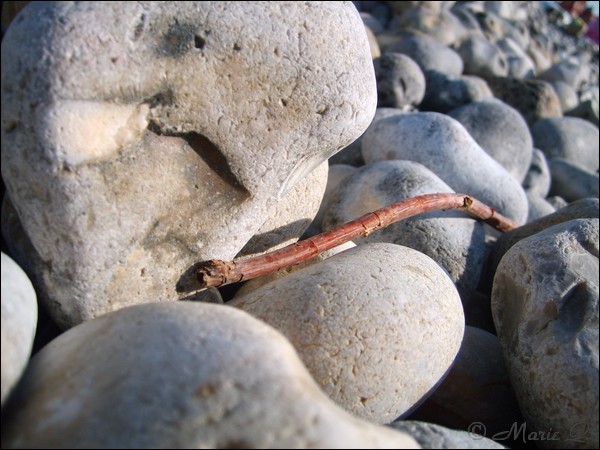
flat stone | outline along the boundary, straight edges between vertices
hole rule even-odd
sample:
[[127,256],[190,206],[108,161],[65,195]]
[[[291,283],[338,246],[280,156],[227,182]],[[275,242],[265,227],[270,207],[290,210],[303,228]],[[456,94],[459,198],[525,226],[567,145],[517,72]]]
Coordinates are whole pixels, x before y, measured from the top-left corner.
[[569,202],[590,197],[599,197],[599,176],[597,172],[591,172],[576,164],[561,158],[553,158],[549,160],[549,166],[552,177],[552,182],[550,191],[550,195],[557,195]]
[[553,158],[563,158],[580,166],[586,170],[597,171],[599,167],[599,143],[600,135],[598,127],[583,119],[572,117],[564,117],[560,118],[550,118],[538,121],[530,128],[534,140],[535,146],[543,151],[548,159]]
[[531,126],[540,119],[552,117],[562,117],[562,111],[559,100],[551,85],[545,81],[537,80],[523,80],[499,77],[491,77],[486,80],[494,95],[501,100],[514,108],[521,113],[529,126]]
[[533,150],[531,164],[525,177],[522,183],[522,185],[527,192],[536,194],[543,198],[547,197],[550,190],[551,180],[550,170],[545,155],[541,150],[534,148]]
[[500,100],[490,99],[486,101],[476,102],[465,105],[448,113],[449,116],[459,121],[480,146],[520,182],[524,180],[531,163],[533,148],[533,141],[527,125],[520,113]]
[[41,257],[44,288],[50,300],[46,305],[54,318],[64,328],[119,308],[156,299],[165,301],[185,298],[189,293],[175,290],[180,277],[197,261],[214,258],[232,259],[258,230],[277,204],[309,172],[360,135],[372,119],[376,104],[376,87],[368,41],[361,18],[351,3],[235,3],[135,3],[94,4],[30,3],[3,39],[2,116],[2,176],[25,230]]
[[503,77],[508,75],[509,67],[508,62],[504,54],[499,48],[482,37],[477,35],[471,35],[460,44],[457,51],[464,63],[464,73],[484,77],[499,76]]
[[456,76],[460,75],[463,71],[463,62],[458,53],[432,38],[422,35],[409,35],[400,39],[392,44],[386,47],[384,51],[392,53],[401,53],[407,55],[417,63],[423,72],[433,70]]
[[497,269],[492,292],[492,312],[512,383],[524,416],[530,430],[554,430],[557,439],[538,442],[545,448],[598,448],[598,426],[599,367],[598,363],[599,275],[599,223],[597,219],[578,219],[556,225],[517,243],[504,255]]
[[437,449],[454,449],[458,448],[471,449],[500,449],[507,448],[489,439],[480,435],[463,431],[450,429],[436,424],[417,421],[398,420],[390,424],[390,426],[412,436],[419,444],[422,448]]
[[430,422],[450,428],[468,431],[470,425],[477,422],[483,424],[486,436],[490,436],[509,430],[514,423],[522,423],[523,421],[503,358],[500,344],[496,336],[478,328],[465,326],[465,334],[459,352],[448,375],[425,402],[410,416],[411,420]]
[[[463,301],[475,291],[479,282],[485,251],[483,225],[462,213],[449,211],[436,211],[401,220],[356,241],[358,245],[376,242],[386,242],[406,246],[426,254],[448,271],[451,279],[456,285]],[[403,200],[409,199],[419,195],[437,193],[454,193],[452,189],[437,176],[421,164],[404,160],[387,160],[373,163],[365,166],[350,175],[336,191],[330,200],[324,216],[323,229],[330,229],[360,217],[365,214]]]
[[21,377],[29,359],[36,330],[38,311],[36,294],[30,281],[21,268],[6,254],[1,253],[1,351],[2,355],[0,372],[1,378],[1,402],[3,406],[5,402]]
[[449,277],[432,259],[412,249],[392,244],[371,244],[358,246],[272,282],[229,303],[264,321],[282,332],[292,343],[306,366],[322,389],[337,403],[356,416],[378,423],[389,423],[417,404],[446,373],[458,350],[463,335],[464,319],[459,296]]
[[358,420],[337,407],[319,390],[287,340],[273,329],[242,312],[226,306],[183,302],[138,305],[108,314],[73,328],[60,336],[38,353],[32,360],[19,387],[9,415],[3,416],[2,447],[107,448],[266,448],[349,447],[417,448],[413,440],[404,434]]
[[447,116],[436,113],[418,113],[390,117],[376,122],[363,138],[362,151],[366,163],[391,159],[405,159],[421,163],[434,173],[457,192],[470,194],[520,224],[526,223],[527,215],[527,198],[518,181],[480,147],[459,122]]
[[325,193],[329,170],[328,163],[324,162],[298,183],[278,204],[267,220],[243,248],[237,256],[250,256],[276,250],[297,241],[306,230],[315,217]]
[[477,102],[492,97],[492,93],[484,80],[475,76],[454,76],[435,71],[429,71],[425,73],[426,81],[426,89],[424,98],[419,107],[421,111],[432,111],[436,112],[447,113],[459,107],[473,102]]
[[378,98],[378,107],[385,107],[402,108],[409,105],[418,105],[423,99],[425,92],[425,77],[417,64],[408,56],[397,53],[385,53],[379,58],[373,61],[377,80]]

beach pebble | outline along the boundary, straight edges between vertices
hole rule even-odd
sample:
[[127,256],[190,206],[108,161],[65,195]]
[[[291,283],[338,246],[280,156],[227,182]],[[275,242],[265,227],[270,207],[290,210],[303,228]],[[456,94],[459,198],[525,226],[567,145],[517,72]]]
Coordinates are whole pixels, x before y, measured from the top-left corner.
[[591,172],[576,164],[561,158],[553,158],[548,161],[552,178],[552,182],[550,191],[550,195],[557,195],[569,202],[590,197],[599,197],[599,176],[597,172]]
[[[468,298],[478,285],[485,252],[483,225],[462,213],[449,211],[435,211],[399,221],[357,240],[357,244],[377,242],[387,242],[409,247],[426,254],[447,270],[463,299]],[[324,216],[323,228],[329,229],[358,218],[367,213],[402,200],[406,200],[419,195],[437,193],[454,193],[452,189],[437,176],[421,164],[403,160],[388,160],[373,163],[362,167],[345,180],[328,203],[328,208]]]
[[226,306],[183,302],[138,305],[115,312],[75,327],[57,338],[33,358],[18,389],[11,416],[3,416],[2,448],[29,447],[74,448],[336,448],[352,447],[401,448],[405,445],[415,449],[415,443],[406,435],[357,420],[336,406],[319,390],[287,340],[278,332],[240,311]]
[[546,118],[537,122],[531,127],[531,133],[533,137],[535,146],[543,151],[548,159],[553,158],[563,158],[578,165],[587,170],[596,171],[599,167],[599,129],[588,121],[575,117]]
[[541,442],[545,448],[598,448],[598,426],[599,369],[598,365],[599,273],[598,259],[599,249],[598,218],[572,220],[549,228],[517,243],[504,255],[497,269],[492,292],[492,312],[512,383],[524,416],[530,430],[554,430],[558,439]]
[[437,449],[455,449],[459,448],[468,449],[502,449],[507,448],[492,440],[480,435],[459,430],[450,429],[436,424],[411,420],[399,420],[390,424],[390,427],[403,432],[414,438],[422,448]]
[[504,77],[508,75],[509,68],[507,60],[503,52],[495,45],[489,42],[483,37],[476,35],[471,35],[461,43],[457,50],[464,63],[464,73],[483,77],[498,76]]
[[420,110],[447,113],[452,110],[466,104],[483,100],[492,97],[492,93],[484,80],[478,77],[466,75],[460,76],[454,76],[435,71],[429,71],[425,73],[426,83],[426,89],[424,98],[419,107]]
[[556,211],[555,207],[545,200],[545,198],[537,194],[529,192],[526,192],[528,201],[528,217],[527,222],[530,222],[553,213]]
[[561,60],[539,75],[540,79],[551,82],[558,80],[564,82],[570,86],[576,91],[579,90],[587,84],[590,73],[590,68],[585,62],[578,58],[574,57],[575,58],[566,58]]
[[598,127],[600,122],[599,101],[599,89],[597,85],[585,90],[581,93],[578,107],[567,112],[568,116],[578,117],[586,120]]
[[503,359],[501,347],[496,336],[478,328],[466,326],[463,341],[455,361],[448,375],[429,398],[411,415],[409,419],[435,423],[452,429],[468,430],[470,425],[475,422],[483,423],[487,436],[509,430],[514,422],[521,423],[522,418]]
[[463,62],[460,56],[453,50],[432,38],[424,35],[409,35],[402,38],[385,48],[385,52],[396,53],[401,53],[407,55],[417,63],[423,72],[433,70],[456,76],[460,75],[463,70]]
[[294,346],[306,366],[319,385],[336,403],[357,416],[378,423],[388,423],[405,413],[422,399],[445,374],[458,351],[463,334],[464,320],[460,298],[450,278],[432,259],[417,251],[393,244],[369,244],[358,246],[272,282],[244,296],[233,299],[229,304],[242,309],[282,332]]
[[533,141],[527,125],[520,113],[500,100],[489,99],[491,100],[470,103],[448,113],[449,116],[459,121],[480,146],[484,150],[499,163],[521,183],[524,179],[531,164],[533,148]]
[[251,256],[275,250],[297,241],[314,219],[318,211],[326,189],[329,168],[328,163],[324,162],[298,183],[276,206],[267,220],[236,256]]
[[509,77],[522,79],[525,78],[531,78],[536,75],[535,64],[519,44],[509,37],[505,37],[496,41],[497,47],[504,53],[508,66],[508,71],[507,76]]
[[538,233],[552,226],[575,219],[584,218],[598,218],[600,212],[598,198],[587,198],[570,203],[553,213],[508,232],[502,234],[496,242],[488,260],[487,268],[488,278],[491,286],[491,281],[502,258],[511,247],[521,240]]
[[372,59],[373,59],[377,58],[381,56],[381,52],[377,39],[375,35],[369,27],[365,26],[365,31],[367,35]]
[[555,80],[550,82],[559,99],[562,111],[565,113],[574,109],[578,106],[579,102],[578,96],[576,90],[571,86],[565,82],[561,80]]
[[369,45],[362,20],[352,3],[175,3],[140,2],[136,3],[30,3],[3,36],[2,59],[12,64],[2,77],[2,176],[22,224],[44,264],[41,268],[51,316],[64,328],[125,306],[155,300],[176,300],[189,294],[177,292],[176,286],[183,273],[201,259],[232,259],[263,224],[278,202],[303,178],[328,157],[357,138],[371,121],[376,107],[376,87]]
[[404,31],[408,31],[425,34],[446,46],[450,46],[461,39],[466,32],[460,21],[448,10],[435,11],[431,9],[425,8],[420,5],[414,5],[406,10],[394,20],[394,25]]
[[2,355],[1,362],[1,401],[3,405],[22,375],[30,356],[36,329],[38,310],[35,291],[28,277],[18,265],[5,253],[1,253],[1,351]]
[[347,179],[359,169],[350,165],[342,164],[331,164],[329,168],[326,188],[318,211],[314,219],[313,223],[320,231],[322,228],[322,224],[323,218],[327,212],[330,204],[339,186]]
[[558,210],[565,207],[570,204],[566,201],[566,200],[559,196],[548,196],[547,198],[546,196],[546,201],[552,205],[556,210]]
[[[362,139],[363,134],[353,142],[329,158],[330,167],[332,165],[344,164],[359,167],[365,164],[361,150]],[[371,126],[380,119],[394,115],[404,114],[411,111],[406,111],[398,108],[378,107],[372,121],[369,126]]]
[[378,34],[382,33],[385,29],[384,25],[377,18],[371,14],[367,12],[361,11],[360,16],[365,26],[369,28],[374,34]]
[[554,90],[550,84],[544,81],[538,80],[521,80],[512,78],[496,77],[491,77],[486,80],[495,97],[496,97],[519,111],[526,121],[529,126],[531,126],[540,119],[551,117],[562,117],[562,111],[559,100]]
[[527,215],[527,200],[524,191],[517,180],[479,146],[460,123],[450,117],[437,113],[417,113],[390,117],[379,121],[364,135],[362,144],[363,156],[367,163],[391,159],[406,159],[421,163],[434,173],[457,192],[470,194],[520,224],[526,223]]
[[545,155],[541,150],[534,148],[533,150],[531,163],[522,185],[527,192],[534,193],[543,198],[547,197],[550,190],[551,180],[550,170]]
[[419,66],[409,57],[403,54],[395,53],[384,53],[381,57],[374,60],[374,65],[377,82],[378,98],[378,107],[385,107],[402,108],[409,105],[418,105],[423,99],[425,92],[425,78]]

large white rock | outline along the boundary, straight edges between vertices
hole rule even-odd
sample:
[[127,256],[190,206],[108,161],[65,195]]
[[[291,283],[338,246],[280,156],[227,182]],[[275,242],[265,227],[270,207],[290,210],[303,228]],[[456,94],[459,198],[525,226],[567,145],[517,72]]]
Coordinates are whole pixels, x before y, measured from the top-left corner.
[[388,423],[410,410],[442,379],[457,354],[463,336],[464,318],[459,296],[449,277],[432,259],[412,249],[392,244],[368,244],[351,249],[265,285],[229,303],[272,325],[288,338],[319,385],[335,402],[359,417],[378,423]]
[[572,220],[552,227],[516,243],[502,258],[495,275],[492,293],[492,312],[513,386],[529,430],[555,430],[557,440],[542,440],[536,443],[545,448],[599,448],[598,428],[599,368],[598,362],[599,284],[599,222],[596,218]]
[[35,292],[31,283],[27,276],[17,264],[9,257],[2,252],[1,259],[1,350],[2,357],[0,369],[1,391],[1,399],[2,405],[18,381],[28,362],[32,347],[36,329],[38,312]]
[[376,88],[368,41],[361,18],[351,3],[223,2],[100,2],[68,3],[31,3],[7,31],[2,43],[2,175],[17,212],[44,265],[42,269],[52,315],[64,328],[124,306],[156,299],[171,300],[180,297],[174,288],[180,275],[196,261],[214,258],[231,259],[258,230],[275,206],[309,171],[358,137],[372,120],[376,104]]
[[357,420],[330,402],[313,381],[290,344],[276,331],[242,312],[226,306],[184,302],[139,305],[115,312],[73,328],[56,339],[33,358],[16,393],[18,397],[11,415],[3,416],[2,448],[272,448],[418,448],[413,440],[404,434]]
[[525,193],[518,181],[480,147],[459,122],[443,114],[428,112],[393,116],[378,121],[370,127],[363,137],[362,144],[363,157],[367,163],[391,159],[405,159],[421,163],[434,173],[458,193],[470,194],[520,224],[526,223],[528,202]]

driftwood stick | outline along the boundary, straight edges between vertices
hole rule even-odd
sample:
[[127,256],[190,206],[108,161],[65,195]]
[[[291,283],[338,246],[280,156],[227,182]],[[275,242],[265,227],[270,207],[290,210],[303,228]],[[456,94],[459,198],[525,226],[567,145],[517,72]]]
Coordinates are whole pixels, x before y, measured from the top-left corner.
[[289,266],[296,265],[314,257],[318,254],[361,236],[366,236],[372,232],[397,221],[434,210],[457,210],[464,211],[502,231],[508,231],[518,226],[514,222],[498,213],[493,209],[474,198],[464,194],[430,194],[416,197],[398,202],[370,213],[336,228],[272,252],[254,257],[233,261],[210,260],[200,263],[195,276],[201,288],[216,287],[262,276]]

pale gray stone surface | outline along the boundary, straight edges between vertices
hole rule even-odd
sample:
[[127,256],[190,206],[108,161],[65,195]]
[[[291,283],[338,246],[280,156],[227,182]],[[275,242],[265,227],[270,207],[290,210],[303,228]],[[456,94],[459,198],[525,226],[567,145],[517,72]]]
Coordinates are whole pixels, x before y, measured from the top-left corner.
[[550,82],[559,99],[562,111],[565,113],[574,109],[579,105],[579,99],[576,90],[571,86],[565,82],[560,80],[555,80]]
[[331,164],[329,168],[327,184],[323,198],[313,223],[318,229],[322,229],[322,221],[329,208],[330,203],[340,185],[359,169],[350,165],[342,164]]
[[520,224],[526,223],[527,215],[527,201],[525,193],[519,183],[498,163],[494,160],[480,147],[459,122],[447,116],[436,113],[418,113],[391,117],[380,120],[364,135],[362,144],[363,156],[367,163],[390,159],[408,159],[423,164],[451,187],[455,192],[470,194]]
[[359,417],[378,423],[388,423],[409,410],[442,379],[458,351],[463,334],[464,318],[459,295],[445,271],[429,257],[412,249],[392,244],[361,245],[279,279],[229,303],[264,321],[282,332],[292,343],[306,366],[322,389],[338,404]]
[[545,198],[549,194],[551,183],[551,175],[545,155],[541,150],[534,148],[533,150],[531,163],[522,185],[527,192],[533,193]]
[[[426,254],[446,269],[457,288],[463,300],[469,297],[478,285],[485,252],[484,233],[482,224],[460,212],[446,211],[435,211],[399,221],[355,241],[360,245],[365,243],[384,242],[407,246]],[[452,189],[437,176],[421,164],[404,160],[389,160],[372,163],[359,169],[348,178],[337,190],[329,202],[324,218],[323,229],[329,229],[358,218],[367,213],[419,195],[438,193],[454,193]]]
[[418,33],[422,33],[449,47],[461,39],[467,31],[460,21],[451,12],[446,9],[439,11],[432,10],[431,8],[426,8],[421,5],[416,5],[409,8],[394,20],[394,25],[403,31],[408,30]]
[[280,333],[240,311],[226,306],[183,302],[138,305],[111,313],[73,328],[57,338],[34,357],[19,387],[11,415],[2,424],[2,447],[101,448],[371,448],[418,448],[407,435],[357,420],[333,404],[315,384],[290,344]]
[[402,431],[411,436],[424,448],[435,449],[456,449],[460,448],[467,449],[502,449],[507,448],[490,439],[463,431],[447,428],[436,424],[411,420],[409,421],[400,420],[390,424],[392,428]]
[[374,60],[374,64],[377,82],[378,96],[378,107],[385,107],[402,108],[409,105],[418,105],[423,99],[425,92],[425,77],[419,66],[407,55],[396,53],[384,53],[381,57]]
[[499,163],[521,183],[530,167],[532,158],[533,146],[533,141],[526,122],[518,111],[501,101],[493,99],[471,103],[449,112],[449,116],[459,121],[480,146]]
[[430,70],[436,70],[451,75],[459,76],[463,71],[463,62],[458,53],[432,38],[424,35],[411,35],[402,38],[395,42],[385,48],[385,52],[396,53],[401,53],[407,55],[417,63],[423,72]]
[[527,197],[528,201],[528,217],[527,222],[531,222],[555,212],[556,208],[542,197],[537,194],[529,192],[526,192]]
[[507,76],[521,79],[534,77],[536,73],[535,64],[531,58],[516,41],[509,37],[505,37],[496,41],[497,47],[504,53],[508,66],[508,72]]
[[188,294],[174,290],[179,278],[196,261],[213,258],[231,259],[258,230],[280,199],[317,165],[358,137],[370,123],[376,106],[376,86],[367,37],[359,14],[351,3],[147,3],[31,3],[7,31],[2,44],[2,175],[25,230],[43,261],[43,277],[53,318],[65,328],[121,307],[154,299],[174,300]]
[[21,268],[6,254],[1,253],[1,350],[1,401],[3,405],[22,375],[30,356],[36,329],[38,312],[36,294],[30,281]]
[[555,158],[562,158],[572,162],[587,170],[594,171],[598,170],[599,164],[600,133],[598,127],[583,119],[575,117],[546,118],[537,122],[531,127],[531,133],[534,140],[535,147],[543,151],[548,159]]
[[507,76],[509,69],[508,62],[503,52],[495,45],[491,43],[483,37],[476,35],[471,35],[460,44],[457,51],[464,63],[464,73],[483,77],[498,76]]
[[325,194],[329,170],[328,163],[324,162],[303,179],[280,201],[269,215],[268,219],[248,242],[237,256],[246,256],[255,255],[278,249],[297,241],[314,219]]
[[552,179],[550,195],[554,195],[559,196],[570,202],[586,198],[595,198],[599,197],[599,176],[597,172],[593,172],[586,170],[581,166],[570,161],[560,158],[553,158],[548,161]]
[[492,97],[492,93],[484,80],[476,76],[465,75],[461,76],[454,76],[435,71],[429,71],[425,73],[426,81],[426,90],[424,98],[419,107],[420,111],[432,111],[446,113],[454,109],[472,102],[477,102]]
[[529,428],[533,430],[555,430],[558,439],[538,442],[545,448],[598,448],[598,419],[599,375],[598,359],[599,275],[598,257],[599,253],[598,219],[577,219],[556,225],[517,243],[504,255],[497,269],[492,292],[492,312],[513,386]]

